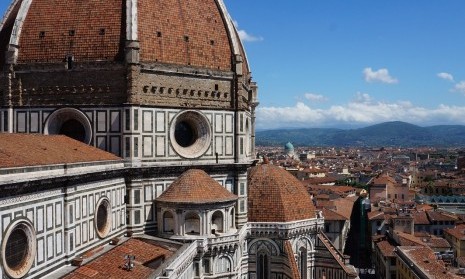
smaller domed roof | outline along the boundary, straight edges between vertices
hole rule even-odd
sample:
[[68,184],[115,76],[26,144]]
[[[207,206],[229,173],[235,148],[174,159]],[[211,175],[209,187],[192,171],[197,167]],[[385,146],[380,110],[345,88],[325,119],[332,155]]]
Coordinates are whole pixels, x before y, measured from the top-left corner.
[[286,149],[284,150],[294,150],[294,147],[292,143],[288,142],[289,143],[286,143],[284,148]]
[[162,195],[155,200],[159,202],[164,202],[186,204],[202,204],[233,201],[237,200],[237,196],[227,190],[216,181],[210,177],[207,173],[202,170],[194,169],[190,169],[182,174],[178,179],[176,179]]
[[291,174],[285,170],[273,165],[265,164],[251,168],[248,179],[248,219],[252,222],[288,222],[315,218],[315,208],[310,196],[301,182]]

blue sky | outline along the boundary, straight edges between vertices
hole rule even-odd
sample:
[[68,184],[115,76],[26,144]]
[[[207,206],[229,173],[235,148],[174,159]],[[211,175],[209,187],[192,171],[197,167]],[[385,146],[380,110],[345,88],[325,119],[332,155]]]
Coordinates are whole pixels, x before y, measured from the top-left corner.
[[260,103],[257,124],[259,128],[298,127],[358,127],[386,121],[402,120],[424,126],[434,124],[465,124],[465,38],[464,34],[465,20],[465,0],[432,1],[412,0],[369,1],[365,0],[323,0],[265,1],[225,0],[230,13],[241,31],[254,79],[258,82]]
[[[254,79],[258,83],[260,104],[257,113],[257,125],[259,129],[287,127],[358,127],[388,121],[400,120],[424,126],[435,124],[465,124],[465,38],[464,34],[465,20],[465,0],[391,0],[387,1],[359,0],[295,0],[291,1],[237,0],[224,0],[242,36]],[[0,13],[4,13],[9,1],[1,0]]]

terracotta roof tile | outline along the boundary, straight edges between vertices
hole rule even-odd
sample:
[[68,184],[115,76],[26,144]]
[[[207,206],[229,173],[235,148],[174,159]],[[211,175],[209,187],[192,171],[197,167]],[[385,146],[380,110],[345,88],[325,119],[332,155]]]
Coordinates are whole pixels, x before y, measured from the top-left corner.
[[430,223],[430,222],[426,214],[426,212],[422,211],[418,212],[415,212],[412,214],[414,219],[414,224],[417,225],[429,225]]
[[395,257],[395,252],[394,254],[395,246],[391,245],[387,240],[382,240],[384,241],[380,241],[377,243],[376,244],[378,248],[381,252],[384,257]]
[[332,221],[343,221],[350,220],[345,217],[332,210],[324,208],[322,210],[325,221],[327,220]]
[[118,161],[122,159],[112,154],[80,142],[62,135],[21,134],[0,133],[0,168],[26,167],[31,166],[89,162],[100,161]]
[[348,220],[350,220],[353,209],[353,207],[358,198],[359,197],[344,197],[346,198],[341,198],[333,201],[336,207],[335,212],[343,216]]
[[368,218],[370,221],[377,220],[383,220],[385,219],[384,214],[385,216],[384,212],[380,211],[372,211],[367,214]]
[[[158,259],[165,259],[172,256],[173,252],[163,247],[154,241],[144,239],[132,238],[85,265],[78,268],[74,271],[63,278],[64,279],[86,279],[91,278],[95,279],[120,278],[131,278],[136,279],[141,278],[148,278],[155,270],[149,264]],[[124,257],[128,254],[135,255],[134,267],[131,271],[127,271],[123,266],[125,262]]]
[[459,225],[458,224],[455,228],[445,229],[444,232],[445,234],[449,234],[456,238],[460,240],[465,240],[465,225],[463,224]]
[[191,169],[182,174],[179,178],[175,180],[165,192],[158,198],[156,200],[160,202],[181,203],[195,204],[208,203],[225,202],[237,200],[237,196],[227,190],[205,172],[203,170]]
[[402,247],[402,246],[397,248],[399,249],[408,256],[410,260],[422,270],[428,278],[445,279],[458,278],[462,278],[448,271],[445,266],[444,262],[437,260],[435,255],[433,251],[428,247]]
[[248,192],[248,203],[249,207],[248,214],[249,221],[254,222],[285,222],[309,219],[315,218],[315,209],[310,196],[303,185],[293,175],[281,168],[267,164],[250,168],[248,183],[249,187]]
[[433,221],[457,221],[458,219],[458,217],[447,214],[443,212],[433,211],[427,211],[427,214],[430,220]]

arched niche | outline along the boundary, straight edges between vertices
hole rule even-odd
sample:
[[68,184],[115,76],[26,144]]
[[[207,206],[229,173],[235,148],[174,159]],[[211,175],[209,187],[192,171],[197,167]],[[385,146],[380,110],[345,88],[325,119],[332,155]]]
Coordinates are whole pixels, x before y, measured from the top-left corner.
[[200,218],[198,214],[193,212],[190,212],[185,215],[184,225],[185,229],[185,234],[190,235],[200,235]]

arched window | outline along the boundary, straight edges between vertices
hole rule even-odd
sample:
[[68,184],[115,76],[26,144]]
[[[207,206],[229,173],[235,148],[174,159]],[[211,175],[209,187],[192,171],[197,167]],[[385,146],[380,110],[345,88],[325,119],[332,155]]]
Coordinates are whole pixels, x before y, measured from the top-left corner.
[[163,232],[165,233],[169,233],[174,234],[174,229],[175,225],[174,218],[172,213],[168,211],[166,211],[163,215]]
[[251,136],[249,124],[249,120],[247,118],[246,123],[246,154],[248,157],[251,153]]
[[299,262],[299,266],[301,278],[307,278],[307,249],[303,247],[299,249],[299,257],[300,261]]
[[195,213],[191,213],[193,212],[186,214],[184,226],[185,224],[185,230],[186,234],[195,235],[199,235],[200,233],[200,217]]
[[216,265],[216,273],[226,273],[231,272],[231,261],[226,257],[221,257],[217,260]]
[[230,228],[233,229],[235,228],[235,211],[233,207],[230,211],[230,221],[229,219]]
[[219,232],[223,232],[223,213],[220,211],[216,211],[212,216],[212,233]]
[[269,279],[269,272],[270,274],[269,265],[270,267],[269,261],[269,257],[267,253],[261,252],[257,255],[257,279]]

